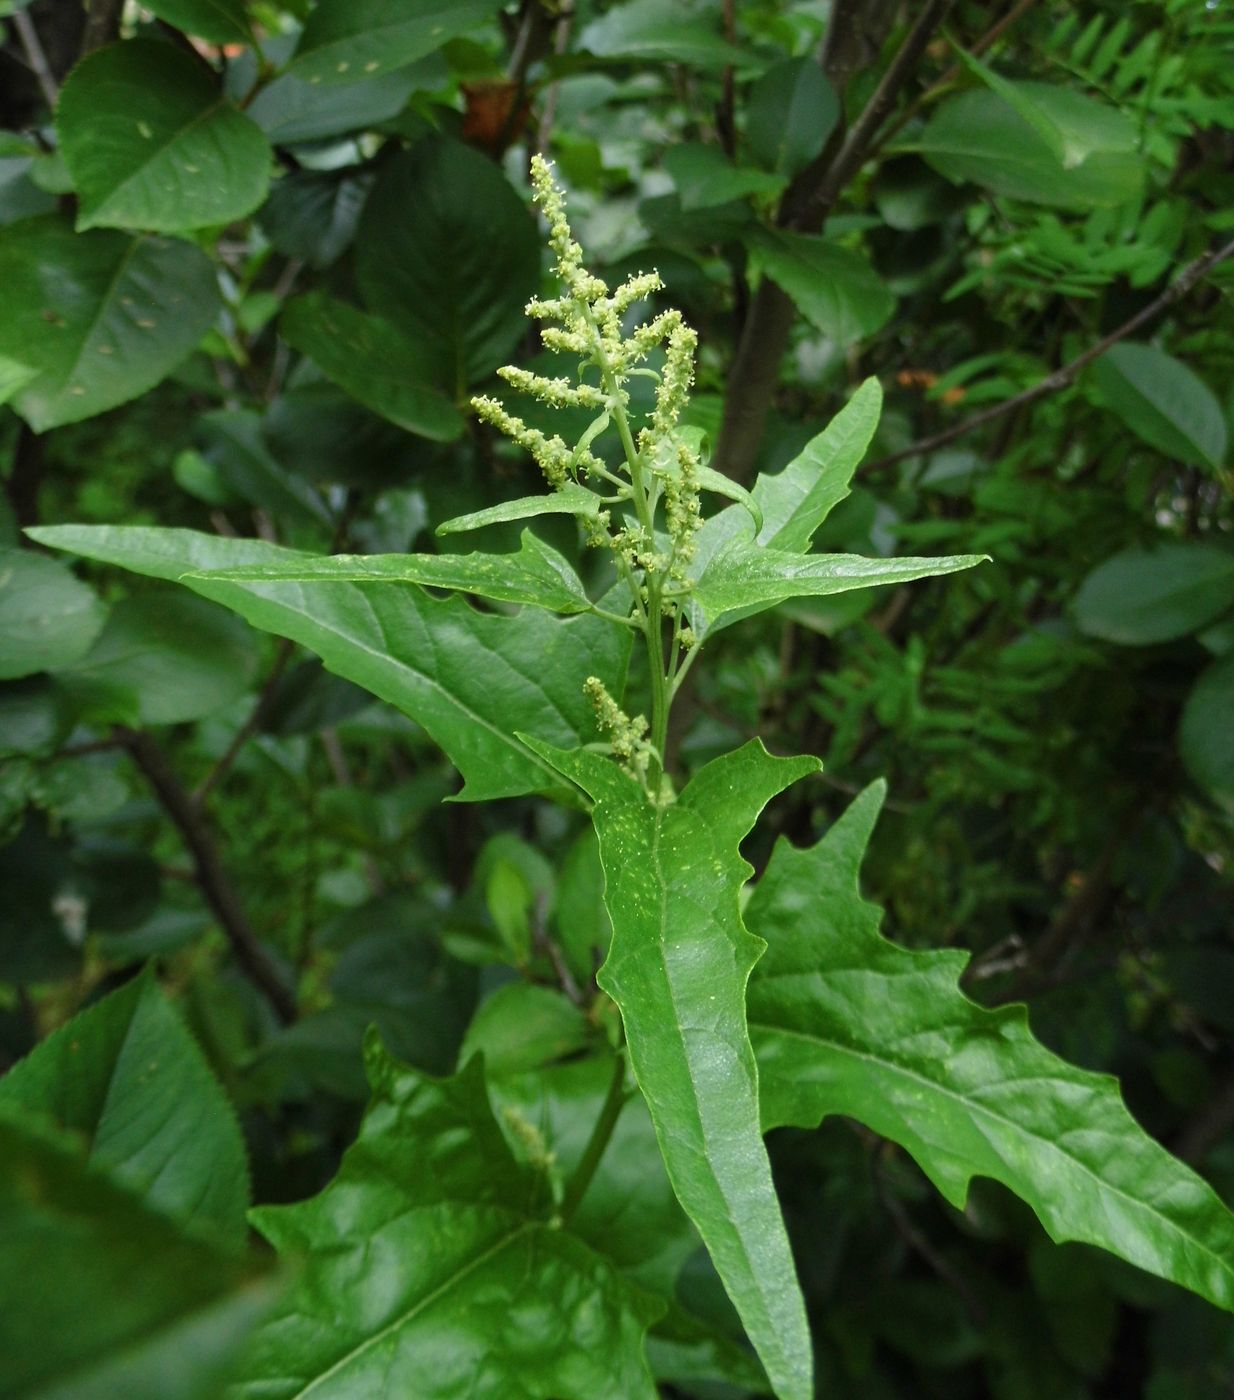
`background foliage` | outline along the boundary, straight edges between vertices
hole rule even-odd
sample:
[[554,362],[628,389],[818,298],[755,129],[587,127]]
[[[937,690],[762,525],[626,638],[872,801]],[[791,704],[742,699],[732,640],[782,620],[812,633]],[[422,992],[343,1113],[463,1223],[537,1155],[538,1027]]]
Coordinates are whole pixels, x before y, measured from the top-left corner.
[[[1134,1116],[1233,1198],[1234,574],[1228,440],[1233,423],[1234,19],[1204,0],[1058,4],[593,3],[169,0],[143,6],[6,1],[0,82],[0,433],[7,501],[0,511],[0,1066],[1,1205],[0,1336],[7,1394],[217,1395],[248,1344],[239,1394],[297,1394],[272,1334],[330,1350],[247,1235],[246,1206],[263,1237],[290,1250],[344,1232],[315,1282],[378,1314],[407,1221],[437,1222],[441,1264],[484,1253],[468,1309],[418,1311],[412,1395],[485,1346],[501,1357],[496,1394],[648,1394],[641,1342],[663,1395],[763,1394],[738,1323],[665,1178],[647,1116],[631,1104],[568,1231],[543,1230],[536,1211],[569,1178],[611,1090],[611,1008],[593,982],[608,937],[596,844],[575,814],[526,796],[526,751],[479,750],[459,766],[474,804],[442,804],[461,784],[433,741],[449,714],[416,726],[397,707],[426,686],[426,650],[448,614],[460,687],[492,684],[473,661],[499,616],[417,592],[422,626],[362,691],[318,661],[331,619],[276,599],[295,642],[276,640],[173,581],[185,568],[151,539],[45,534],[86,561],[37,547],[25,526],[185,526],[215,537],[196,564],[261,564],[275,546],[348,554],[469,549],[441,521],[540,489],[535,467],[469,413],[502,362],[539,363],[522,307],[545,281],[525,175],[534,149],[556,160],[580,235],[610,281],[654,265],[703,341],[691,422],[738,483],[791,460],[870,375],[887,405],[850,496],[821,525],[814,547],[873,555],[989,553],[994,564],[931,582],[786,602],[719,635],[675,712],[670,743],[687,772],[758,733],[774,752],[817,754],[825,773],[777,798],[743,853],[761,876],[748,918],[778,958],[776,903],[803,873],[769,860],[775,835],[840,852],[889,784],[860,880],[905,948],[968,950],[964,989],[988,1008],[1027,998],[1036,1035],[1082,1068],[1117,1073]],[[1212,1397],[1234,1386],[1234,1323],[1208,1305],[1079,1244],[1057,1246],[1006,1188],[979,1178],[963,1207],[937,1196],[905,1153],[842,1116],[802,1129],[793,1104],[777,1104],[768,1146],[806,1301],[823,1395]],[[562,746],[587,725],[584,697],[557,680],[547,622],[510,706],[559,714]],[[412,1131],[435,1145],[438,1179],[393,1187],[380,1174]],[[592,1372],[549,1314],[563,1288],[594,1321]],[[512,1316],[484,1312],[487,1289],[529,1273],[541,1281]],[[749,1004],[757,1038],[774,1041],[779,1023],[756,979]],[[560,515],[539,528],[575,558],[576,524]],[[397,1278],[407,1307],[433,1297],[433,1278]],[[519,524],[495,523],[484,547],[517,549]]]

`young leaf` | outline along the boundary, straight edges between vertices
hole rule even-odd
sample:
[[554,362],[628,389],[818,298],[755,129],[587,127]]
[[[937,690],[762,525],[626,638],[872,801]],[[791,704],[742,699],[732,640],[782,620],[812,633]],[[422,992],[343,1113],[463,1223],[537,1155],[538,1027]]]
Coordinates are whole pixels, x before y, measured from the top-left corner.
[[1153,550],[1134,548],[1123,551],[1097,566],[1083,581],[1073,604],[1078,627],[1087,635],[1126,645],[1145,645],[1173,640],[1202,628],[1234,608],[1234,555],[1223,549],[1197,541],[1166,543]]
[[252,212],[266,196],[272,153],[262,131],[223,97],[209,67],[174,45],[147,40],[134,40],[102,47],[79,63],[65,83],[57,109],[57,129],[63,154],[79,198],[77,228],[112,227],[173,232],[226,223]]
[[279,331],[293,348],[310,357],[322,372],[364,405],[409,432],[437,441],[453,441],[463,430],[463,417],[455,406],[428,382],[433,378],[425,354],[389,323],[318,291],[301,296],[289,303],[279,320]]
[[221,303],[213,267],[203,251],[184,241],[133,237],[107,230],[76,235],[64,220],[53,216],[23,220],[0,230],[0,285],[5,289],[0,308],[0,353],[35,369],[37,376],[13,395],[12,406],[37,431],[88,418],[144,393],[178,366],[209,327]]
[[551,494],[522,497],[445,521],[437,527],[437,535],[459,533],[497,523],[502,523],[549,514],[568,514],[584,517],[597,515],[601,505],[595,493],[575,482],[567,482],[563,488]]
[[219,1237],[243,1242],[249,1190],[245,1149],[235,1115],[196,1044],[151,977],[136,978],[68,1021],[0,1079],[0,1111],[45,1118],[84,1137],[89,1165],[104,1170],[151,1209],[188,1223],[210,1225]]
[[585,612],[592,607],[574,570],[563,556],[525,529],[517,553],[497,555],[477,552],[467,555],[362,555],[306,556],[300,561],[249,566],[211,575],[235,582],[288,581],[313,582],[401,582],[457,591],[503,602],[540,607],[563,615]]
[[610,760],[585,751],[565,752],[529,738],[528,745],[590,795],[606,881],[605,900],[613,926],[612,944],[597,981],[621,1009],[633,1070],[650,1111],[670,1180],[682,1205],[698,1229],[781,1400],[807,1400],[812,1393],[810,1346],[805,1312],[760,1133],[758,1075],[746,1028],[745,985],[763,947],[742,924],[737,895],[750,870],[737,849],[767,801],[790,783],[818,768],[817,759],[773,759],[757,740],[704,766],[672,805],[653,807],[637,784]]
[[810,323],[843,346],[877,332],[887,321],[895,310],[896,299],[871,265],[857,252],[830,242],[819,236],[758,227],[746,236],[752,266],[782,288]]
[[0,679],[15,679],[74,663],[87,653],[104,625],[107,609],[89,585],[77,579],[64,564],[31,551],[0,549]]
[[804,851],[780,842],[746,909],[747,919],[770,945],[750,982],[749,1017],[763,1084],[764,1125],[814,1126],[828,1114],[850,1115],[906,1148],[951,1204],[962,1209],[973,1175],[997,1179],[1031,1205],[1053,1240],[1092,1243],[1234,1311],[1234,1218],[1206,1184],[1145,1134],[1127,1112],[1112,1078],[1074,1068],[1035,1042],[1020,1004],[989,1010],[969,1001],[956,985],[966,954],[903,949],[879,935],[880,911],[860,898],[859,867],[884,796],[881,782],[864,791],[818,845]]
[[252,1327],[270,1303],[270,1288],[242,1257],[187,1233],[99,1171],[85,1166],[68,1136],[37,1129],[7,1109],[0,1116],[0,1240],[0,1353],[5,1395],[42,1400],[108,1400],[116,1396],[157,1397],[161,1400],[215,1400]]
[[1184,363],[1153,346],[1125,342],[1111,348],[1093,364],[1093,380],[1104,404],[1143,440],[1173,458],[1196,465],[1218,468],[1223,466],[1229,437],[1220,404],[1208,386]]
[[499,6],[498,0],[417,0],[412,5],[405,0],[321,0],[310,13],[290,68],[297,78],[313,84],[351,83],[400,68],[433,52],[489,17]]
[[371,1032],[364,1050],[373,1097],[357,1138],[331,1184],[308,1202],[254,1211],[253,1222],[281,1253],[304,1260],[299,1282],[257,1335],[235,1395],[238,1399],[311,1394],[325,1400],[361,1395],[435,1397],[585,1396],[603,1400],[653,1400],[655,1392],[643,1353],[643,1335],[661,1305],[629,1284],[554,1215],[545,1172],[516,1160],[491,1112],[479,1057],[453,1078],[433,1081],[393,1061]]

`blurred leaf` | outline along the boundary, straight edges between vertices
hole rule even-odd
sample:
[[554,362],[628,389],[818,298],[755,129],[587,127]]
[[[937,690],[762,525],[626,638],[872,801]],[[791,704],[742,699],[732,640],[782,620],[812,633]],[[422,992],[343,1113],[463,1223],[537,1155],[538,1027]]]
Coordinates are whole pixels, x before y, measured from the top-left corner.
[[583,31],[579,40],[580,46],[597,57],[646,62],[679,63],[701,68],[716,68],[747,63],[746,55],[721,37],[715,10],[693,9],[675,0],[627,0],[591,22]]
[[236,43],[251,44],[253,39],[243,0],[151,0],[143,6],[159,18],[187,33],[219,45]]
[[745,106],[747,143],[754,158],[770,170],[790,176],[795,175],[821,152],[839,117],[839,102],[821,67],[812,57],[785,59],[766,70],[751,87]]
[[[405,109],[418,81],[414,71],[378,73],[343,86],[327,85],[304,78],[295,71],[284,73],[259,91],[245,112],[275,146],[284,146],[327,140],[352,133],[367,131],[397,116]],[[323,179],[337,184],[338,172],[326,172],[320,177],[298,170],[284,176],[272,186],[272,195],[289,182]]]
[[859,868],[883,799],[884,784],[868,787],[816,847],[801,851],[781,841],[746,910],[750,925],[770,942],[750,982],[750,1028],[758,1055],[765,1127],[786,1124],[811,1128],[831,1113],[851,1115],[907,1149],[954,1208],[963,1208],[973,1175],[1000,1180],[1031,1206],[1053,1240],[1092,1243],[1234,1311],[1234,1218],[1209,1186],[1145,1134],[1126,1111],[1115,1080],[1070,1066],[1033,1040],[1022,1005],[989,1010],[969,1001],[955,986],[967,953],[905,950],[877,933],[881,913],[858,894]]
[[289,69],[300,81],[315,84],[351,83],[400,68],[442,47],[445,43],[488,19],[498,8],[498,0],[320,0],[309,15]]
[[301,478],[285,470],[272,456],[263,438],[261,416],[253,409],[218,409],[202,415],[196,420],[195,429],[202,446],[203,456],[214,466],[223,485],[246,503],[267,508],[282,520],[299,524],[330,523],[330,516],[317,493]]
[[316,291],[299,297],[288,304],[279,321],[280,334],[297,350],[310,357],[325,374],[363,404],[407,431],[437,441],[452,441],[463,432],[463,419],[456,406],[430,385],[432,364],[419,345],[407,339],[387,321]]
[[134,398],[156,385],[188,355],[211,324],[220,304],[213,267],[203,251],[185,242],[96,230],[82,236],[57,217],[30,219],[0,230],[0,283],[6,290],[0,309],[0,354],[33,367],[38,376],[13,396],[11,405],[38,431],[87,418]]
[[[553,989],[517,980],[502,986],[480,1005],[468,1028],[458,1058],[464,1064],[474,1055],[482,1052],[487,1073],[492,1080],[541,1068],[581,1051],[595,1035],[585,1013]],[[513,870],[509,862],[501,862],[497,869]]]
[[1226,805],[1234,806],[1234,653],[1230,653],[1213,662],[1201,673],[1184,706],[1179,735],[1179,748],[1184,765],[1197,784]]
[[316,268],[327,267],[337,260],[352,242],[359,222],[359,217],[372,182],[370,176],[357,176],[349,170],[342,172],[297,171],[286,174],[273,184],[268,199],[257,214],[258,222],[273,246],[287,257],[301,259]]
[[768,196],[778,193],[786,183],[786,177],[761,170],[733,165],[717,147],[698,143],[685,143],[671,146],[662,160],[678,189],[683,210],[690,211],[719,205],[751,195]]
[[758,1079],[745,1025],[745,987],[761,948],[742,923],[737,896],[750,869],[737,850],[768,799],[819,766],[816,759],[773,759],[757,740],[706,765],[672,804],[653,806],[637,782],[608,758],[580,750],[568,753],[529,739],[532,749],[590,794],[606,881],[605,900],[613,926],[613,941],[597,981],[620,1007],[633,1070],[655,1125],[668,1175],[680,1202],[698,1229],[779,1397],[802,1400],[811,1395],[811,1352],[803,1305],[759,1127]]
[[780,230],[759,229],[746,236],[752,266],[779,286],[812,324],[843,346],[880,330],[895,310],[895,298],[862,255],[813,235]]
[[92,588],[77,579],[64,564],[28,550],[0,549],[0,679],[16,679],[76,662],[87,653],[104,625],[107,610]]
[[[998,93],[982,89],[957,94],[941,103],[914,146],[934,168],[953,181],[970,180],[998,194],[1041,204],[1081,210],[1121,204],[1138,197],[1144,181],[1144,161],[1138,150],[1136,128],[1116,109],[1070,89],[1032,81],[1014,84],[1025,103],[1031,102],[1041,121],[1032,125]],[[1056,131],[1064,153],[1062,160],[1055,153],[1056,146],[1043,138],[1038,127],[1046,122]]]
[[[546,1176],[514,1157],[491,1113],[479,1060],[451,1079],[432,1081],[395,1062],[371,1034],[364,1048],[373,1097],[358,1136],[332,1182],[319,1195],[298,1205],[254,1211],[254,1223],[280,1252],[304,1259],[304,1272],[287,1299],[259,1331],[249,1354],[236,1400],[311,1388],[325,1400],[360,1394],[423,1397],[584,1395],[601,1400],[651,1400],[655,1393],[643,1354],[643,1336],[660,1305],[622,1280],[614,1268],[554,1216]],[[328,1317],[322,1316],[321,1297],[332,1299]]]
[[64,86],[55,116],[62,150],[79,197],[77,224],[79,231],[101,226],[172,232],[226,223],[250,213],[265,199],[272,151],[258,128],[223,97],[210,67],[174,45],[156,41],[134,40],[105,46],[79,62]]
[[467,386],[496,369],[516,344],[525,326],[523,307],[538,288],[540,256],[536,225],[498,167],[477,151],[433,137],[397,157],[383,169],[364,209],[355,251],[357,281],[370,308],[393,323],[438,366],[439,383],[452,396],[461,396]]
[[206,1238],[186,1234],[164,1216],[148,1210],[128,1191],[82,1163],[68,1138],[36,1130],[6,1113],[0,1119],[0,1239],[0,1353],[3,1357],[5,1393],[17,1400],[115,1400],[215,1400],[254,1324],[269,1307],[271,1290],[240,1254],[220,1250]]
[[1143,440],[1169,456],[1188,463],[1219,468],[1224,464],[1228,435],[1220,405],[1208,386],[1180,361],[1153,346],[1124,342],[1109,349],[1093,365],[1093,380],[1106,406]]
[[1073,603],[1076,622],[1083,633],[1125,645],[1144,645],[1172,640],[1197,631],[1234,607],[1234,554],[1201,542],[1165,543],[1151,550],[1127,548],[1098,566],[1085,577]]
[[83,1138],[89,1165],[103,1170],[150,1208],[186,1223],[212,1226],[219,1238],[242,1244],[247,1231],[248,1176],[244,1145],[235,1116],[197,1046],[151,977],[135,978],[58,1029],[0,1079],[0,1111],[46,1118]]

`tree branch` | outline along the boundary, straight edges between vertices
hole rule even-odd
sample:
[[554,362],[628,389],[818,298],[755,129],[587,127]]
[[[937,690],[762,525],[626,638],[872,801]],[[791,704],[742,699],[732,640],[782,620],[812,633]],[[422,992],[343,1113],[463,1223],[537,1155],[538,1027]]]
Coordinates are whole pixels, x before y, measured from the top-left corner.
[[25,11],[19,10],[12,17],[24,53],[50,111],[54,112],[59,94],[58,87],[39,36],[32,19]]
[[196,881],[205,899],[223,929],[239,968],[270,1004],[281,1023],[289,1024],[296,1019],[296,1004],[249,925],[221,863],[215,843],[201,813],[187,790],[181,785],[161,748],[149,734],[119,726],[115,734],[152,786],[167,815],[177,828],[193,860]]
[[948,428],[866,465],[863,470],[866,474],[886,468],[908,458],[937,450],[974,430],[1070,385],[1080,371],[1115,345],[1133,334],[1191,291],[1201,278],[1220,263],[1234,255],[1234,240],[1222,247],[1211,250],[1188,265],[1166,288],[1161,294],[1124,323],[1038,383],[1010,398],[993,405]]
[[112,42],[119,37],[124,0],[89,0],[85,27],[82,40],[81,53],[82,57]]
[[267,711],[275,688],[285,669],[294,645],[288,638],[280,638],[275,660],[249,715],[233,737],[231,744],[191,795],[191,800],[196,807],[200,808],[205,799],[230,768],[242,749],[260,725]]

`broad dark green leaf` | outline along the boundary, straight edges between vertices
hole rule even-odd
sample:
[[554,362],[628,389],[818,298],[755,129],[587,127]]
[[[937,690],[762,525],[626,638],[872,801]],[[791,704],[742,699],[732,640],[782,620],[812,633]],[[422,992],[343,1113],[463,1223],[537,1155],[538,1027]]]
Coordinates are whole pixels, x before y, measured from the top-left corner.
[[[345,86],[326,86],[305,80],[293,72],[285,73],[260,90],[245,112],[274,145],[283,146],[319,141],[368,130],[399,115],[406,106],[418,83],[414,72],[400,71],[375,74]],[[297,172],[278,181],[273,189],[308,172]]]
[[1228,806],[1234,807],[1234,652],[1213,662],[1201,673],[1184,706],[1179,735],[1179,749],[1184,764],[1196,783]]
[[23,1400],[216,1400],[255,1322],[268,1309],[272,1291],[243,1257],[187,1234],[161,1214],[146,1209],[134,1195],[83,1163],[71,1139],[5,1115],[0,1116],[0,1235],[0,1361],[5,1396]]
[[328,266],[339,258],[354,238],[362,208],[372,182],[370,175],[357,176],[353,173],[297,171],[285,175],[272,185],[269,197],[257,215],[260,226],[276,250],[288,257],[301,259],[317,269]]
[[198,592],[232,608],[256,626],[299,641],[320,655],[330,669],[395,705],[422,726],[440,744],[465,779],[464,798],[475,801],[542,790],[556,783],[555,772],[514,737],[517,729],[573,744],[594,737],[594,722],[582,685],[592,673],[620,692],[630,648],[629,635],[602,618],[582,617],[560,620],[536,610],[514,618],[480,613],[457,597],[437,602],[415,587],[388,583],[234,583],[199,572],[270,563],[300,564],[309,556],[252,540],[230,540],[187,530],[73,526],[41,528],[33,533],[41,542],[162,578],[180,578]]
[[431,385],[431,363],[423,349],[407,339],[387,321],[317,291],[295,299],[287,306],[279,320],[279,332],[295,349],[310,357],[323,373],[366,406],[407,431],[437,441],[450,441],[462,434],[463,418],[456,406]]
[[895,297],[870,264],[860,254],[815,235],[760,228],[752,231],[746,239],[753,267],[776,283],[793,301],[810,323],[843,346],[874,333],[884,325],[895,309]]
[[1219,468],[1224,462],[1229,438],[1221,407],[1212,391],[1187,365],[1154,346],[1124,342],[1107,351],[1093,366],[1093,380],[1105,405],[1144,441],[1182,462]]
[[1198,630],[1234,608],[1234,553],[1200,542],[1171,542],[1150,550],[1134,548],[1123,551],[1098,566],[1084,580],[1073,604],[1077,625],[1085,634],[1125,645],[1144,645],[1172,640]]
[[385,166],[366,204],[355,248],[356,277],[367,304],[417,343],[438,367],[439,383],[451,396],[461,396],[467,386],[492,372],[511,352],[525,328],[524,307],[539,285],[540,251],[536,225],[497,165],[472,148],[435,138],[423,141]]
[[61,563],[27,550],[0,549],[0,679],[15,679],[74,663],[87,653],[104,625],[106,609],[91,587],[75,578],[70,570]]
[[1136,197],[1142,188],[1145,167],[1134,124],[1114,108],[1068,88],[1026,81],[1015,85],[1057,134],[1064,153],[1061,161],[1040,130],[998,94],[988,89],[965,91],[942,102],[914,146],[937,171],[955,181],[970,180],[998,194],[1041,204],[1082,210],[1122,204]]
[[129,236],[109,230],[76,235],[65,221],[52,217],[27,220],[0,230],[0,354],[32,367],[38,375],[11,398],[12,406],[38,431],[87,418],[145,393],[179,365],[210,326],[221,303],[212,264],[201,250],[183,241]]
[[621,1009],[633,1070],[651,1114],[667,1170],[680,1202],[698,1229],[781,1400],[807,1400],[812,1394],[810,1345],[803,1305],[760,1131],[758,1076],[746,1029],[745,988],[762,946],[743,925],[737,898],[750,869],[737,849],[769,798],[819,766],[815,758],[773,759],[757,740],[704,766],[673,804],[654,808],[637,783],[609,759],[584,751],[564,752],[529,739],[534,749],[596,800],[593,815],[606,879],[605,900],[613,926],[612,944],[597,981]]
[[235,1115],[192,1037],[150,977],[138,977],[64,1024],[0,1079],[0,1110],[43,1117],[84,1138],[88,1162],[142,1199],[145,1206],[190,1224],[211,1226],[220,1239],[244,1241],[249,1191],[245,1149]]
[[214,468],[220,484],[242,500],[274,512],[281,521],[299,525],[332,524],[332,519],[320,496],[302,477],[286,469],[274,458],[264,439],[262,417],[253,409],[219,409],[200,416],[194,425],[204,458]]
[[682,143],[670,147],[663,157],[663,163],[678,188],[682,210],[687,211],[708,208],[752,195],[769,196],[779,193],[788,181],[786,176],[751,167],[741,167],[730,162],[718,147],[697,143]]
[[210,67],[174,45],[148,40],[135,40],[105,46],[78,63],[64,86],[57,109],[57,128],[61,148],[79,198],[77,228],[83,230],[101,226],[173,232],[226,223],[252,212],[266,196],[272,152],[261,131],[223,96]]
[[544,608],[557,613],[572,614],[588,611],[591,607],[578,576],[566,559],[527,530],[522,533],[520,551],[511,554],[419,555],[384,554],[372,556],[344,555],[310,558],[277,565],[251,565],[213,576],[236,582],[291,581],[310,582],[407,583],[462,592],[499,601]]
[[244,0],[151,0],[143,6],[159,18],[187,33],[219,45],[236,43],[252,44],[253,36],[245,9]]
[[985,1009],[966,999],[956,984],[967,954],[904,949],[879,935],[880,911],[859,897],[858,870],[884,795],[881,782],[866,790],[817,846],[805,851],[780,842],[746,909],[749,923],[770,945],[749,984],[749,1018],[762,1080],[764,1124],[812,1127],[829,1114],[850,1115],[906,1148],[953,1207],[963,1208],[973,1175],[997,1179],[1031,1205],[1053,1240],[1087,1241],[1194,1291],[1227,1309],[1234,1309],[1234,1218],[1206,1184],[1145,1134],[1126,1111],[1114,1079],[1072,1067],[1033,1040],[1023,1005]]
[[281,1400],[310,1393],[325,1400],[357,1396],[473,1397],[477,1400],[541,1400],[574,1395],[605,1400],[652,1400],[655,1392],[643,1353],[643,1336],[661,1305],[624,1281],[612,1265],[556,1218],[546,1175],[515,1158],[492,1114],[479,1058],[451,1080],[431,1080],[397,1064],[370,1035],[365,1056],[373,1095],[358,1137],[330,1185],[316,1197],[295,1206],[256,1210],[253,1222],[281,1253],[304,1260],[300,1280],[257,1336],[236,1394],[239,1400]]
[[745,135],[752,156],[770,170],[793,176],[819,155],[839,116],[838,100],[820,65],[811,57],[784,60],[772,66],[752,85],[745,107]]
[[580,516],[596,516],[601,508],[596,493],[574,482],[567,482],[564,487],[550,494],[522,497],[445,521],[437,527],[436,533],[440,535],[465,532],[493,524],[504,523],[550,514],[566,514]]
[[705,630],[714,630],[727,613],[742,612],[743,616],[793,597],[826,596],[879,584],[903,582],[955,572],[975,566],[989,558],[983,555],[942,556],[934,558],[869,558],[853,555],[801,555],[737,540],[711,559],[697,579],[691,596],[700,613]]
[[219,711],[242,696],[254,679],[258,660],[254,638],[248,628],[223,610],[179,592],[160,590],[118,600],[90,651],[70,666],[58,668],[59,679],[86,705],[96,721],[104,718],[132,724],[154,725],[184,723]]
[[679,63],[701,68],[742,67],[748,62],[747,54],[721,37],[717,12],[686,8],[675,0],[629,0],[622,4],[614,6],[584,29],[579,41],[581,47],[597,57],[645,62]]
[[488,19],[499,7],[498,0],[320,0],[310,13],[289,70],[301,80],[315,84],[349,83],[400,68],[442,47],[445,43]]

